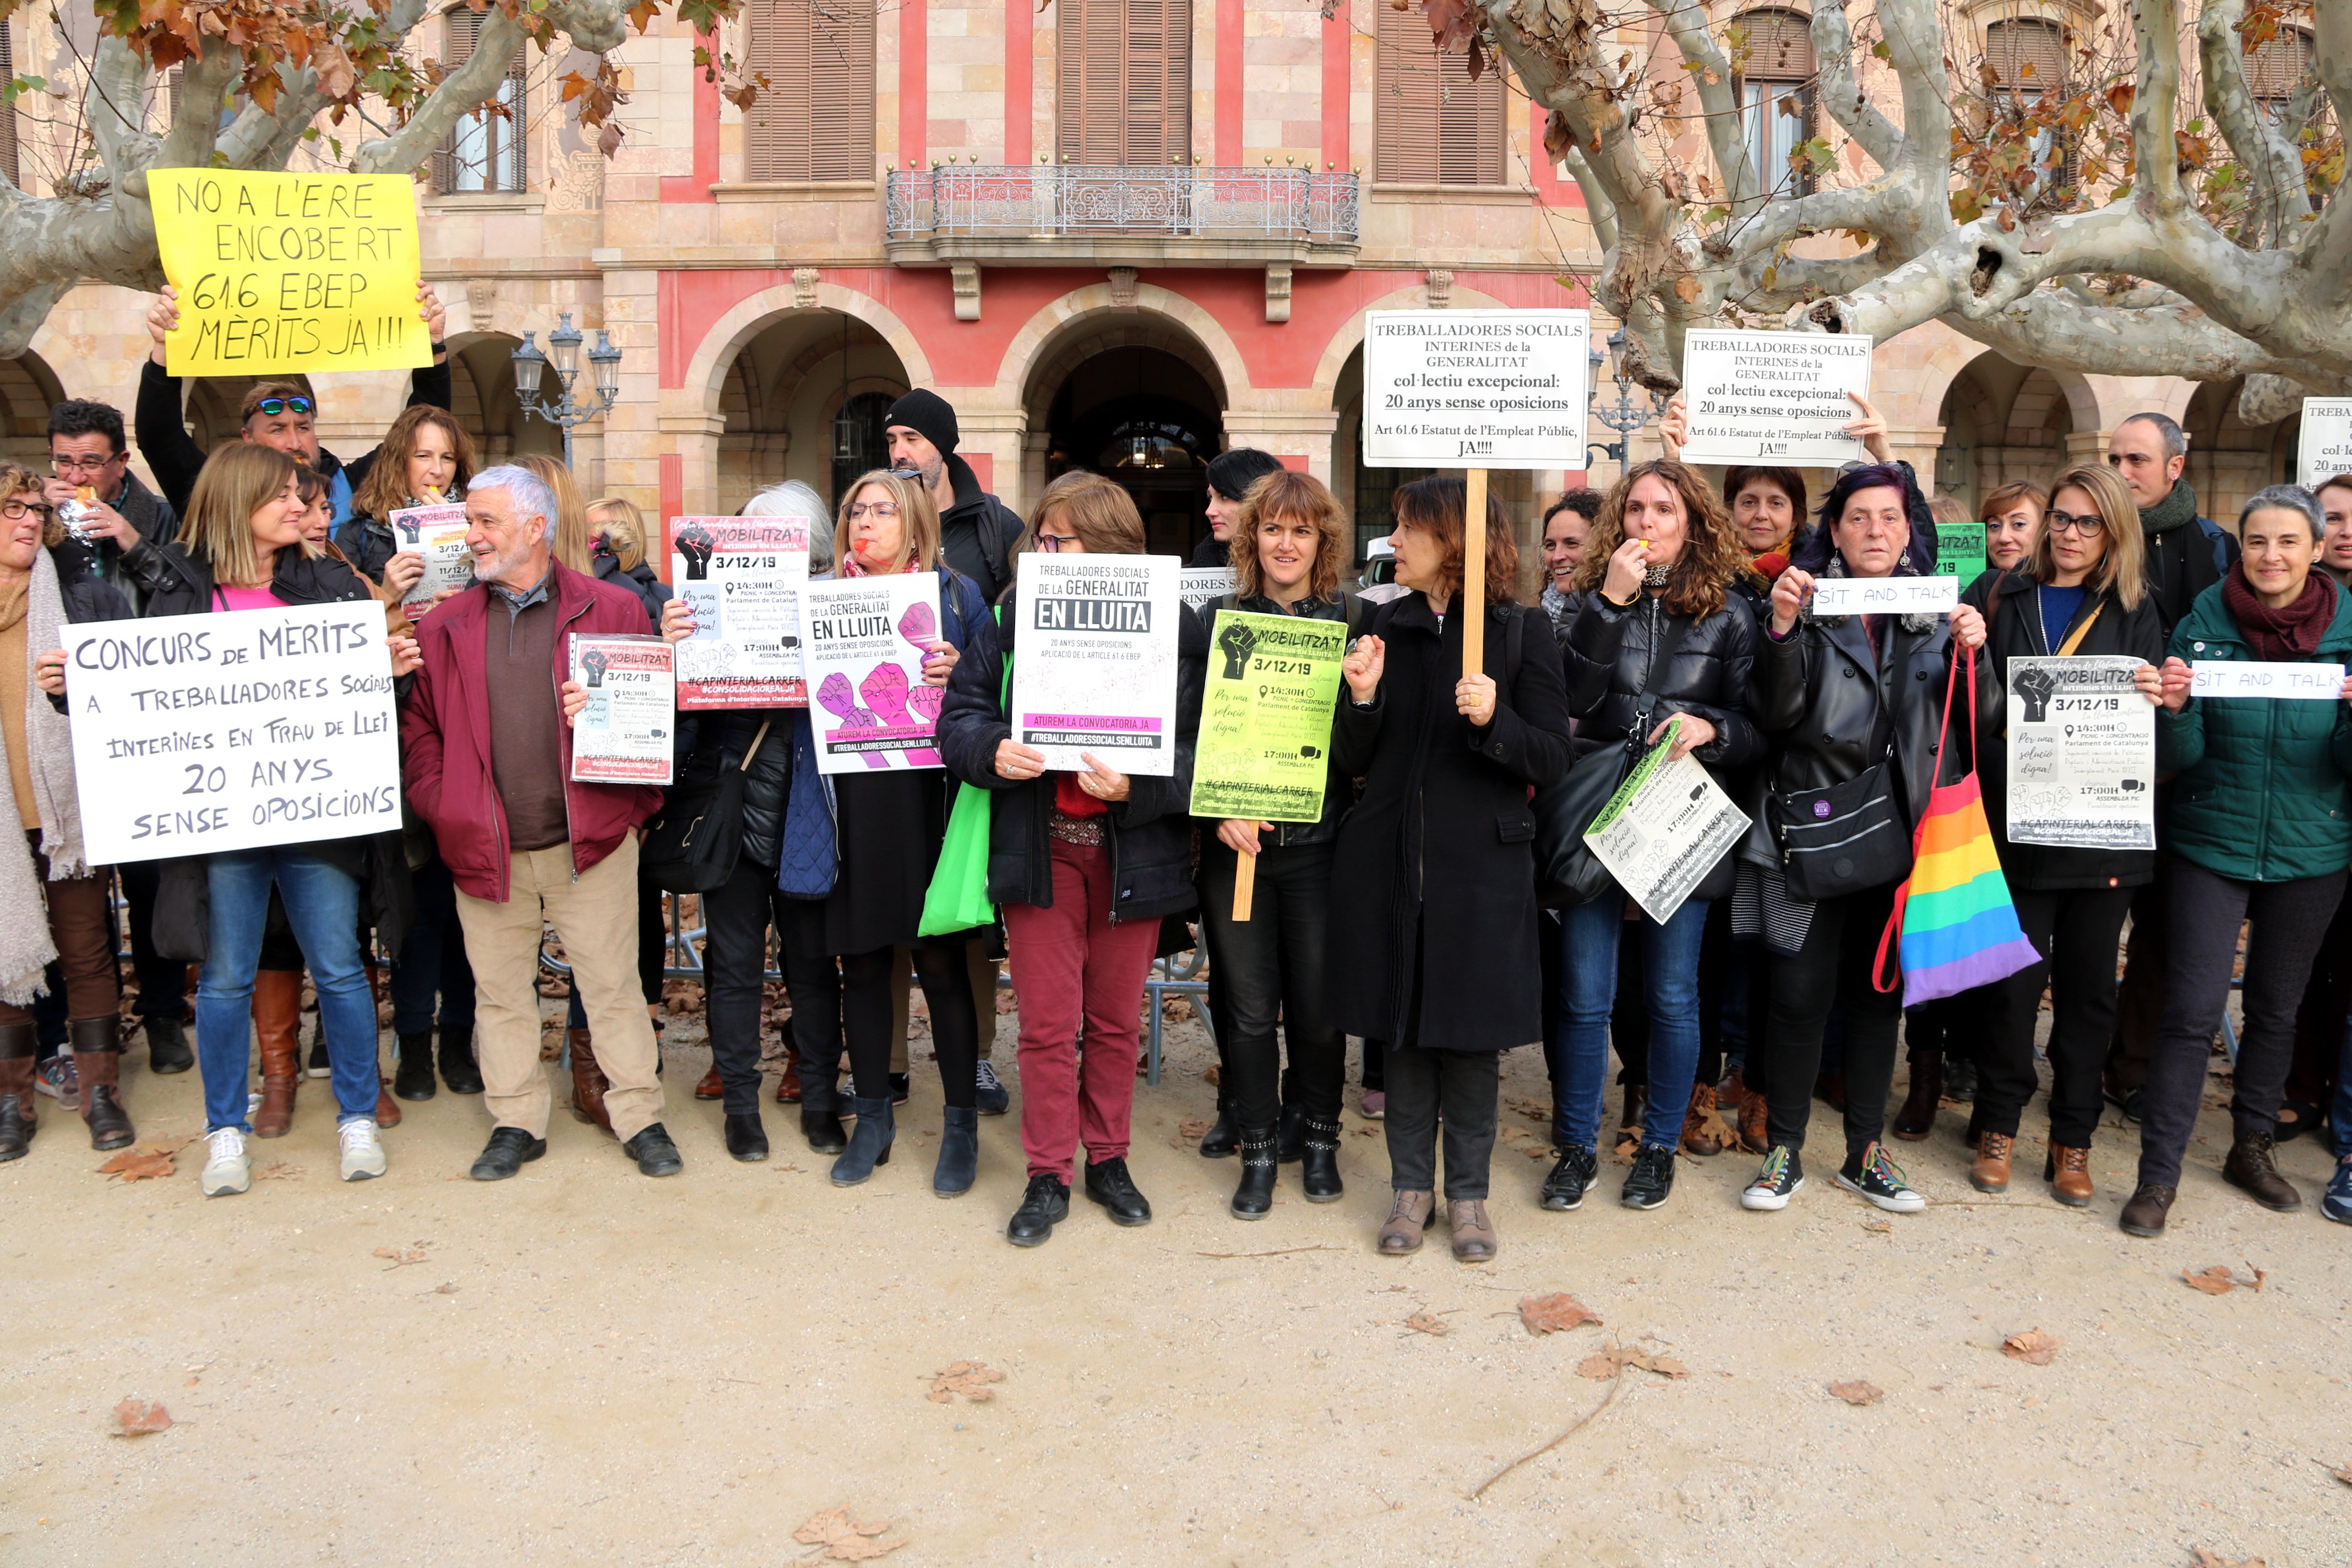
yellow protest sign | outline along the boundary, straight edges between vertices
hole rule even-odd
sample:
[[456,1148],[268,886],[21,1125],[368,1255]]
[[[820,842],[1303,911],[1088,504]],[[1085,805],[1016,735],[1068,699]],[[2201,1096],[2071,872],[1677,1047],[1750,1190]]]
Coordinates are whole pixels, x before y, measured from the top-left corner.
[[414,187],[406,175],[290,174],[206,169],[150,169],[150,196],[164,271],[179,295],[180,326],[166,337],[166,369],[174,375],[257,374],[422,367],[432,362],[429,336],[415,299],[421,270]]

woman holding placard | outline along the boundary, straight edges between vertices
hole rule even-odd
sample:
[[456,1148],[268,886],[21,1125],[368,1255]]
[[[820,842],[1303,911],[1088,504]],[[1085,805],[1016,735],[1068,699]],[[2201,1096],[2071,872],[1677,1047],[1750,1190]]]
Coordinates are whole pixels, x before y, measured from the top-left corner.
[[[2317,566],[2324,542],[2324,511],[2312,492],[2284,484],[2257,492],[2240,515],[2242,557],[2221,582],[2201,594],[2174,630],[2163,668],[2157,767],[2176,776],[2165,836],[2172,855],[2171,965],[2143,1105],[2138,1186],[2119,1217],[2126,1233],[2151,1237],[2163,1233],[2202,1097],[2210,1042],[2222,1022],[2242,922],[2252,922],[2245,947],[2243,1011],[2231,1110],[2233,1138],[2221,1174],[2266,1207],[2285,1212],[2300,1206],[2301,1193],[2276,1171],[2273,1147],[2299,1002],[2317,946],[2342,898],[2352,857],[2352,679],[2343,680],[2333,700],[2251,694],[2231,675],[2277,689],[2289,670],[2231,671],[2236,664],[2343,666],[2352,656],[2352,597]],[[2226,694],[2191,694],[2209,671]]]
[[[366,838],[343,838],[223,853],[166,866],[161,909],[206,909],[204,931],[158,931],[168,950],[202,959],[195,1016],[210,1145],[200,1184],[206,1196],[246,1192],[251,1180],[247,1147],[248,1033],[254,978],[273,886],[278,893],[313,979],[338,1105],[341,1173],[348,1182],[383,1173],[384,1158],[374,1118],[380,1090],[375,1011],[357,942],[371,846]],[[166,573],[145,607],[149,618],[373,600],[366,580],[305,541],[295,463],[282,453],[255,443],[231,443],[214,452],[197,479],[177,542],[161,548]],[[419,662],[413,637],[390,638],[393,674],[404,675]],[[183,871],[204,876],[204,890],[170,891]]]
[[[1979,1068],[1973,1121],[1979,1132],[1969,1179],[1979,1192],[2005,1192],[2021,1114],[2036,1088],[2036,1018],[2045,984],[2052,994],[2050,1129],[2043,1177],[2061,1204],[2084,1207],[2095,1195],[2087,1158],[2102,1107],[2101,1074],[2116,1016],[2116,943],[2135,890],[2154,878],[2154,849],[2013,842],[2007,763],[2012,659],[2106,657],[2139,660],[2134,702],[2161,699],[2162,619],[2144,584],[2144,538],[2129,489],[2105,463],[2085,461],[2060,474],[2029,553],[2017,570],[1990,570],[1962,596],[1980,612],[1989,628],[1979,692],[1979,777],[2005,879],[2022,930],[2042,960],[1978,992],[1984,1031],[1973,1044]],[[1914,1052],[1915,1079],[1924,1067]]]
[[[1234,1110],[1242,1170],[1230,1209],[1236,1218],[1257,1219],[1270,1211],[1276,1180],[1281,1058],[1275,1034],[1280,1023],[1303,1119],[1300,1183],[1309,1202],[1333,1202],[1344,1195],[1338,1160],[1346,1036],[1324,1022],[1322,987],[1328,936],[1328,893],[1339,823],[1352,802],[1351,778],[1332,763],[1325,770],[1322,813],[1317,822],[1277,825],[1242,818],[1202,819],[1202,921],[1213,970],[1223,977],[1223,1009],[1216,1015],[1224,1079],[1220,1087]],[[1229,539],[1236,587],[1221,607],[1242,615],[1294,616],[1345,624],[1355,608],[1338,583],[1349,545],[1348,516],[1324,484],[1308,475],[1278,468],[1253,484],[1239,508]],[[1236,918],[1235,886],[1242,855],[1255,860],[1249,916]]]
[[[856,1128],[831,1171],[836,1186],[861,1184],[889,1157],[896,1127],[888,1073],[893,1031],[891,975],[895,948],[908,948],[927,1001],[944,1096],[943,1131],[932,1187],[943,1198],[966,1193],[975,1180],[977,1161],[977,1016],[967,971],[967,931],[924,936],[918,931],[948,816],[948,778],[939,767],[893,767],[828,775],[837,870],[824,910],[826,951],[840,957],[844,1031],[853,1075]],[[994,643],[994,626],[977,586],[940,561],[938,517],[930,491],[919,481],[877,469],[847,489],[834,530],[835,576],[852,578],[931,572],[937,575],[941,634],[921,660],[924,685],[943,689],[965,652]]]
[[[955,671],[939,728],[940,751],[958,779],[992,790],[987,894],[999,904],[1007,932],[1011,975],[1020,1000],[1021,1127],[1030,1181],[1006,1233],[1015,1246],[1041,1246],[1067,1214],[1075,1148],[1085,1145],[1085,1193],[1122,1226],[1149,1224],[1151,1209],[1126,1168],[1143,984],[1157,948],[1161,918],[1193,909],[1193,823],[1186,812],[1208,643],[1198,617],[1180,602],[1172,773],[1165,776],[1128,775],[1093,759],[1087,773],[1048,772],[1044,752],[1013,740],[1007,693],[1019,620],[1018,586],[1001,597],[998,636],[975,641]],[[1128,493],[1105,477],[1080,472],[1057,479],[1040,497],[1016,552],[1140,556],[1147,547],[1142,521]],[[1084,1028],[1083,1074],[1076,1044]]]
[[404,549],[390,520],[394,511],[459,500],[478,466],[471,438],[449,412],[425,403],[408,406],[392,424],[376,457],[352,495],[351,515],[334,535],[333,543],[351,564],[373,582],[393,591],[395,604],[425,575],[425,559],[415,549]]
[[[1673,725],[1672,756],[1693,755],[1720,783],[1762,754],[1764,745],[1748,710],[1758,639],[1753,616],[1729,588],[1748,571],[1746,553],[1716,495],[1697,472],[1677,462],[1652,461],[1634,468],[1605,499],[1576,586],[1563,644],[1568,702],[1580,753],[1659,744]],[[1641,966],[1648,1026],[1647,1110],[1621,1200],[1629,1207],[1656,1208],[1668,1198],[1700,1050],[1698,981],[1702,942],[1711,903],[1731,892],[1733,860],[1727,853],[1663,924],[1643,915]],[[1560,1156],[1541,1191],[1546,1209],[1575,1210],[1597,1174],[1599,1126],[1628,900],[1613,879],[1599,898],[1562,910],[1562,1041],[1554,1121]]]
[[1874,985],[1874,963],[1897,886],[1911,870],[1912,834],[1934,787],[1948,668],[1955,650],[1980,647],[1986,633],[1980,613],[1964,605],[1949,613],[1816,616],[1810,605],[1817,580],[1927,577],[1934,574],[1937,540],[1909,467],[1876,463],[1842,472],[1823,502],[1818,525],[1773,586],[1754,714],[1770,746],[1756,825],[1740,867],[1734,930],[1760,937],[1781,962],[1773,966],[1763,1041],[1770,1152],[1741,1199],[1748,1209],[1780,1210],[1804,1182],[1801,1160],[1825,1027],[1832,1007],[1843,1005],[1846,1152],[1836,1182],[1889,1212],[1915,1212],[1926,1205],[1880,1146],[1901,1016],[1901,996]]
[[1465,481],[1441,475],[1405,484],[1394,495],[1396,581],[1409,592],[1387,604],[1348,655],[1332,752],[1339,771],[1365,780],[1364,794],[1341,826],[1332,869],[1326,995],[1333,1027],[1389,1042],[1384,1067],[1393,1203],[1377,1244],[1389,1256],[1417,1251],[1435,1212],[1435,1148],[1443,1119],[1447,1217],[1454,1258],[1468,1263],[1492,1259],[1498,1241],[1485,1207],[1496,1131],[1499,1053],[1542,1036],[1530,789],[1553,784],[1570,765],[1569,723],[1558,651],[1546,618],[1512,602],[1518,554],[1502,508],[1490,498],[1486,510],[1485,605],[1476,674],[1465,674]]

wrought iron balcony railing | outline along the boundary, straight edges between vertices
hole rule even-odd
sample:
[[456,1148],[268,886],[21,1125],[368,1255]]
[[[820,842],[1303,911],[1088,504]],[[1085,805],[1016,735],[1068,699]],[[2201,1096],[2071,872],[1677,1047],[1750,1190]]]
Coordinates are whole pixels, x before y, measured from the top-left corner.
[[938,256],[970,255],[1014,259],[1024,250],[1054,252],[1056,242],[1137,242],[1173,253],[1229,254],[1243,259],[1271,258],[1276,251],[1303,260],[1325,252],[1351,256],[1358,243],[1359,183],[1355,174],[1288,167],[1043,165],[943,165],[889,173],[887,184],[887,239],[894,252],[919,247]]

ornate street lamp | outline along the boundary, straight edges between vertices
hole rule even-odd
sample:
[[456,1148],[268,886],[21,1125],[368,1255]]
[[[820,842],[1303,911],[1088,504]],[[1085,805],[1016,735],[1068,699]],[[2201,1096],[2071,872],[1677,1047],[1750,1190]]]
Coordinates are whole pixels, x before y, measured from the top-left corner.
[[[584,395],[574,396],[584,335],[573,326],[570,311],[560,313],[558,327],[550,332],[547,353],[537,347],[534,332],[527,331],[523,342],[510,355],[519,402],[526,416],[537,416],[562,429],[566,467],[573,464],[573,427],[609,411],[617,397],[619,368],[624,351],[610,342],[608,331],[600,328],[595,345],[586,355],[591,374]],[[543,379],[551,367],[558,381],[551,399],[541,393]]]
[[[1617,361],[1612,379],[1617,391],[1614,403],[1594,403],[1592,416],[1602,425],[1618,433],[1620,440],[1610,444],[1588,443],[1588,460],[1592,450],[1601,452],[1605,459],[1625,465],[1631,435],[1648,426],[1657,416],[1654,398],[1644,390],[1640,405],[1635,405],[1631,375],[1624,366],[1624,331],[1621,324],[1606,340]],[[1590,352],[1595,384],[1607,357],[1597,346]]]

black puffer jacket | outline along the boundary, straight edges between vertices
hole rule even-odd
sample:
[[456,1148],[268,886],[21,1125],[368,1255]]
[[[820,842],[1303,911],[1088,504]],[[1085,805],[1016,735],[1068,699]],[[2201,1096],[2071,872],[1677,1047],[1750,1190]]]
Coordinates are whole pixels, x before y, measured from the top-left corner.
[[602,540],[592,556],[593,572],[597,578],[630,589],[645,605],[654,633],[659,632],[663,606],[673,595],[674,590],[660,579],[649,563],[642,561],[635,569],[624,569],[615,556],[602,547]]
[[[779,844],[793,777],[793,709],[713,710],[680,717],[694,725],[688,749],[681,757],[674,798],[683,799],[707,786],[721,771],[740,766],[756,736],[760,742],[743,781],[743,857],[772,869],[779,864]],[[764,737],[760,737],[762,722],[768,725]]]
[[[1651,728],[1679,712],[1703,718],[1717,731],[1717,738],[1693,754],[1719,777],[1762,757],[1765,744],[1751,717],[1751,675],[1759,640],[1755,620],[1744,600],[1727,596],[1724,607],[1695,623],[1666,614],[1658,596],[1644,593],[1633,606],[1617,606],[1597,592],[1570,595],[1562,619],[1567,699],[1580,755],[1623,741],[1634,724],[1644,691],[1654,697]],[[1674,657],[1664,668],[1655,668],[1656,658],[1671,644]]]
[[[938,728],[940,749],[950,772],[963,782],[993,790],[987,894],[994,903],[1053,906],[1053,868],[1047,826],[1055,796],[1055,773],[1016,783],[995,772],[996,748],[1013,733],[1000,700],[1004,658],[1013,655],[1018,619],[1015,590],[1006,589],[994,647],[978,638],[955,668]],[[1129,799],[1109,804],[1108,841],[1112,865],[1111,920],[1121,923],[1184,912],[1193,907],[1193,823],[1189,815],[1194,740],[1204,679],[1209,640],[1198,616],[1185,605],[1180,618],[1174,771],[1171,776],[1132,775]]]
[[[1764,654],[1754,715],[1769,745],[1769,762],[1759,774],[1762,791],[1781,794],[1824,787],[1852,779],[1893,752],[1895,797],[1907,826],[1916,825],[1934,785],[1951,641],[1946,616],[1885,616],[1875,656],[1861,616],[1814,617],[1808,610],[1784,641],[1763,634]],[[1776,862],[1779,858],[1759,798],[1747,853]]]
[[973,581],[986,602],[995,604],[1009,588],[1014,580],[1013,551],[1024,529],[1024,521],[995,495],[982,489],[973,470],[963,458],[951,453],[947,457],[947,469],[953,493],[952,503],[940,516],[940,552],[947,565]]
[[2079,656],[2126,656],[2160,667],[2167,647],[2162,608],[2154,594],[2143,592],[2137,605],[2127,611],[2112,593],[2087,595],[2069,626],[2043,626],[2036,583],[2021,572],[1989,572],[1969,587],[1961,599],[1986,615],[1988,635],[1978,672],[1979,773],[1987,814],[1995,835],[2004,875],[2013,888],[2042,891],[2141,886],[2152,880],[2155,851],[2015,845],[2007,837],[2006,696],[2010,658],[2046,657],[2096,612],[2074,654]]

